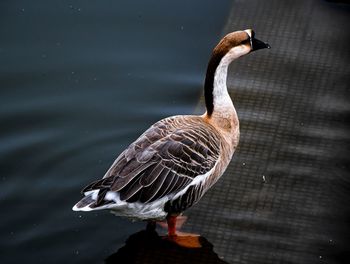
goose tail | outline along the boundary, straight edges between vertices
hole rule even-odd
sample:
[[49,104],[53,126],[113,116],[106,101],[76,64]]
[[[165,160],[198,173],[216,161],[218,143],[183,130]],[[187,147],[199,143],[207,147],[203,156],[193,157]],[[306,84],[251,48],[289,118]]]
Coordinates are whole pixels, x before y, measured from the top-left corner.
[[93,193],[90,193],[83,198],[77,203],[73,206],[72,210],[75,211],[90,211],[94,209],[90,207],[90,206],[96,202],[96,200]]

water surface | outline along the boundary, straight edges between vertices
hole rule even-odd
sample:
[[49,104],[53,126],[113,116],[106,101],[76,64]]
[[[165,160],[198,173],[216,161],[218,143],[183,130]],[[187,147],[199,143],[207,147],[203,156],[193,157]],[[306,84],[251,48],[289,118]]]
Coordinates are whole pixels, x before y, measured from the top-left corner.
[[81,196],[80,191],[83,186],[102,176],[119,153],[154,122],[169,115],[193,113],[201,93],[204,73],[211,49],[220,36],[228,14],[231,1],[221,1],[220,5],[213,5],[214,1],[37,1],[33,3],[26,1],[1,1],[0,6],[0,124],[0,153],[1,183],[0,202],[2,210],[0,242],[1,246],[1,263],[58,263],[101,262],[124,244],[127,237],[144,227],[144,223],[132,223],[104,212],[86,214],[73,212],[71,208]]

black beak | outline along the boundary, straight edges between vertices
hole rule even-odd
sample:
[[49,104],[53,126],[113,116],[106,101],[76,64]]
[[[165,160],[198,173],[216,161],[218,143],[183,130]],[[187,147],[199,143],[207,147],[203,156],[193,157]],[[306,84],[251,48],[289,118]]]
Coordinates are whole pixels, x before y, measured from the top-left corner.
[[270,49],[271,48],[269,44],[264,42],[257,39],[252,36],[251,41],[251,43],[252,51],[256,51],[257,50],[266,48]]

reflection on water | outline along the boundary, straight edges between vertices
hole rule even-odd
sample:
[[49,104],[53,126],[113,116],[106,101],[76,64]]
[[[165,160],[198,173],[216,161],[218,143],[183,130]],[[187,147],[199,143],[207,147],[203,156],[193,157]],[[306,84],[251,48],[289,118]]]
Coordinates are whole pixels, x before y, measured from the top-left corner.
[[201,236],[199,237],[191,237],[194,239],[198,239],[201,246],[200,248],[188,248],[180,246],[173,242],[167,240],[163,237],[159,236],[156,231],[148,230],[144,230],[131,235],[126,241],[125,245],[107,258],[106,258],[105,263],[109,264],[116,263],[127,263],[134,264],[132,263],[155,264],[163,263],[172,264],[170,263],[179,264],[210,263],[217,264],[225,264],[226,262],[220,259],[213,249],[213,245],[205,238]]

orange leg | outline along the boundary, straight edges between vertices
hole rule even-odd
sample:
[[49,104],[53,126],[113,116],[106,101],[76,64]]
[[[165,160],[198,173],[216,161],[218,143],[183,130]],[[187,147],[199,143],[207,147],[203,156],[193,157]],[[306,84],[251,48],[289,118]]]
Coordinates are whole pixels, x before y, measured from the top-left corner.
[[168,228],[168,236],[171,237],[177,236],[176,231],[176,220],[177,216],[174,216],[168,215],[166,219],[167,220]]
[[[180,232],[176,232],[176,224],[178,224],[178,227],[182,225],[188,217],[179,216],[169,215],[166,218],[168,230],[168,236],[167,236],[163,238],[182,247],[191,248],[199,248],[202,246],[199,240],[199,235]],[[161,224],[162,227],[165,227],[165,224]]]

